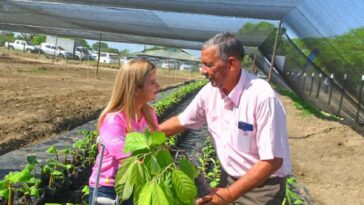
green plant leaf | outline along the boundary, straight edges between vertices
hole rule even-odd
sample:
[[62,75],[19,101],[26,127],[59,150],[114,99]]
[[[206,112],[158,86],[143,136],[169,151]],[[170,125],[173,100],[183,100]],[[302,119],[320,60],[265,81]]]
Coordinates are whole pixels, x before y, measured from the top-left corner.
[[124,184],[128,181],[129,181],[129,183],[133,173],[134,167],[136,164],[135,160],[134,162],[132,162],[128,168],[123,176],[121,177],[120,182],[120,183]]
[[147,167],[152,175],[156,175],[160,173],[161,169],[161,168],[156,157],[152,155],[151,155],[146,158],[145,162],[147,166]]
[[189,161],[185,158],[181,158],[183,159],[180,159],[179,163],[179,167],[181,171],[182,171],[193,180],[197,177],[198,173],[197,168]]
[[179,170],[176,169],[172,171],[172,178],[173,186],[176,192],[178,198],[181,202],[186,203],[192,203],[195,198],[197,194],[197,189],[190,177],[188,176],[183,172]]
[[142,189],[139,195],[138,200],[138,204],[141,205],[150,205],[151,201],[152,194],[153,188],[153,182],[149,181],[151,182],[146,183]]
[[138,158],[134,156],[130,156],[132,157],[127,158],[122,164],[119,168],[116,175],[115,180],[115,190],[117,194],[120,198],[122,198],[124,189],[125,181],[120,180],[127,174],[127,169],[128,171],[132,164],[135,164],[135,162],[137,159]]
[[155,182],[151,181],[152,182],[148,182],[143,188],[139,196],[138,203],[140,205],[169,205],[168,201],[161,187]]
[[0,190],[0,196],[6,199],[8,199],[9,195],[9,190],[7,187],[6,189]]
[[173,192],[170,187],[168,183],[169,182],[163,181],[160,185],[161,188],[164,192],[168,201],[168,204],[170,205],[174,205],[175,203],[175,195],[174,197]]
[[143,133],[133,132],[129,133],[126,136],[125,146],[123,151],[126,153],[132,152],[149,148],[148,144],[147,139]]
[[166,167],[172,163],[173,163],[173,158],[169,152],[170,151],[164,150],[160,150],[162,151],[159,151],[156,155],[157,160],[159,164],[162,169]]
[[166,137],[165,133],[161,132],[151,132],[152,145],[159,145],[165,143],[167,138]]
[[55,170],[52,172],[52,175],[57,176],[63,176],[63,173],[61,171]]
[[146,178],[143,166],[145,166],[144,163],[137,163],[138,176],[140,176],[137,179],[137,184],[142,185],[140,184],[145,184],[146,180]]
[[36,156],[32,155],[31,156],[27,156],[27,162],[32,165],[34,165],[38,163],[38,159],[37,161]]
[[32,196],[40,197],[38,196],[40,196],[40,192],[39,188],[38,188],[34,186],[32,186],[31,188],[30,186],[30,190],[29,188],[30,192],[29,195]]
[[89,193],[89,186],[85,185],[82,189],[82,193],[83,193],[88,195]]
[[296,205],[300,205],[304,204],[304,201],[298,198],[298,199],[295,200],[293,204]]
[[156,183],[153,183],[152,201],[151,205],[169,205],[168,201],[164,192],[160,186]]
[[121,199],[123,200],[121,201],[125,201],[130,198],[131,195],[133,191],[133,185],[132,185],[128,182],[127,181],[124,185],[124,187]]
[[57,152],[57,150],[55,146],[51,146],[47,149],[47,153],[54,154],[58,153]]
[[118,170],[115,178],[116,183],[120,183],[121,182],[121,178],[125,175],[129,167],[133,162],[134,164],[137,159],[138,158],[134,156],[130,156],[132,157],[127,158],[121,165]]

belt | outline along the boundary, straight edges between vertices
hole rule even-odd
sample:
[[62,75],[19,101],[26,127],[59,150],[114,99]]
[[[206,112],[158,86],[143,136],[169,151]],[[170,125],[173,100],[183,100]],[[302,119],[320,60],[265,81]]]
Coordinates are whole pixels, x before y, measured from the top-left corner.
[[[274,185],[279,184],[285,181],[286,179],[286,177],[272,177],[267,179],[265,180],[267,181],[265,181],[260,185],[257,187],[262,187],[266,185]],[[240,178],[234,178],[236,177],[228,176],[230,177],[235,181],[236,181]]]
[[269,178],[263,183],[259,187],[267,185],[273,185],[280,184],[280,183],[285,181],[286,177],[271,177],[273,178]]

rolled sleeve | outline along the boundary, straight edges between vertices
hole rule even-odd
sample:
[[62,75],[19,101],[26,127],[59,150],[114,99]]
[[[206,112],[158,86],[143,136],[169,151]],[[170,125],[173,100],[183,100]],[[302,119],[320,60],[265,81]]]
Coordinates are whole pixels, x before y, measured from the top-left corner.
[[189,129],[199,129],[203,126],[206,121],[205,106],[204,107],[203,95],[203,91],[205,90],[201,90],[198,94],[187,107],[178,117],[179,120],[182,126]]
[[105,146],[109,153],[111,155],[117,160],[131,156],[130,155],[130,153],[124,153],[123,151],[125,143],[126,133],[126,124],[124,120],[122,120],[120,116],[114,115],[107,115],[104,121],[100,130],[100,135],[102,142]]
[[284,109],[282,105],[276,97],[270,97],[262,102],[259,107],[257,115],[257,146],[259,154],[261,160],[268,160],[276,158],[274,157],[283,158],[284,156],[284,144],[283,140],[286,134],[286,120],[285,113]]

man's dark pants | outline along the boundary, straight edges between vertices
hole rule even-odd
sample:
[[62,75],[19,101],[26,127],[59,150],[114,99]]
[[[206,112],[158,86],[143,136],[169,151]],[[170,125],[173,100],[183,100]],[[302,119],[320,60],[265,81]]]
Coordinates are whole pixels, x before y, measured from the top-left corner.
[[[235,205],[281,205],[285,196],[286,178],[274,177],[275,178],[270,178],[266,180],[263,184],[253,189],[245,194],[232,204]],[[237,179],[227,175],[226,172],[222,171],[221,182],[221,186],[229,186],[237,180]]]

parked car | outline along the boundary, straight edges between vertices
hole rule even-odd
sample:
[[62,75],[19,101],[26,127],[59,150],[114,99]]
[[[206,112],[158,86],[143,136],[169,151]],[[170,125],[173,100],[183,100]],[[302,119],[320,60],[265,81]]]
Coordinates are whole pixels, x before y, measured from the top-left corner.
[[194,65],[193,64],[183,63],[179,66],[180,71],[181,70],[189,70],[190,71],[194,69]]
[[100,62],[110,64],[118,64],[119,62],[119,56],[117,54],[111,53],[101,53],[100,56]]
[[85,47],[79,46],[80,47],[76,47],[75,52],[75,56],[80,60],[88,60],[92,59],[92,56]]
[[15,40],[12,44],[11,42],[7,42],[5,43],[5,47],[6,47],[13,50],[13,49],[25,51],[23,52],[30,52],[34,53],[39,52],[39,46],[32,45],[31,43],[23,40]]
[[120,58],[120,63],[123,64],[130,60],[136,58],[134,57],[125,56]]
[[90,59],[95,60],[98,58],[98,51],[94,51],[88,50],[88,52],[90,55]]
[[52,56],[54,55],[61,58],[71,58],[73,57],[72,53],[65,51],[62,47],[58,46],[56,46],[46,43],[42,43],[40,47],[41,50],[44,54]]
[[169,69],[176,69],[177,67],[177,63],[173,61],[164,61],[162,62],[160,67],[162,68]]

